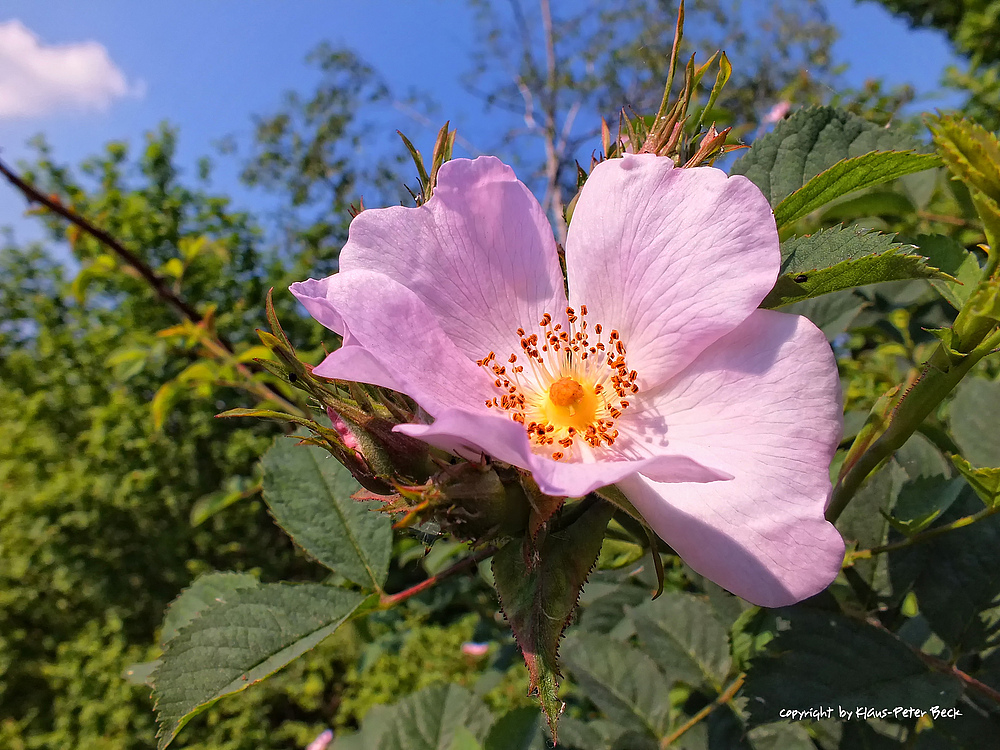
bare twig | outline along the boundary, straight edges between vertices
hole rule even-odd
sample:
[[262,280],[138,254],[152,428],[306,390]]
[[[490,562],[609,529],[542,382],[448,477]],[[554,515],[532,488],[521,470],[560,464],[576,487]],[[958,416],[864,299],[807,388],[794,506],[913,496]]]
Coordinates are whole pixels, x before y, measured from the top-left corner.
[[[25,196],[29,203],[38,203],[70,222],[109,248],[124,262],[131,267],[145,280],[158,296],[184,318],[200,324],[204,317],[192,306],[172,291],[163,278],[156,274],[153,269],[134,253],[126,248],[112,236],[75,212],[65,206],[55,197],[47,196],[25,181],[0,160],[0,173]],[[232,352],[231,346],[220,338],[223,344]]]
[[[0,160],[0,173],[32,203],[40,204],[72,224],[108,248],[122,261],[134,270],[151,287],[155,294],[169,306],[182,318],[197,324],[203,324],[205,319],[194,307],[171,289],[163,278],[139,257],[108,233],[60,202],[58,197],[45,195],[35,187],[27,182]],[[262,399],[275,402],[294,413],[303,413],[301,408],[292,403],[271,386],[254,379],[254,372],[261,369],[233,361],[233,365],[237,372],[247,380],[246,388]],[[206,328],[206,336],[202,342],[214,355],[223,359],[232,358],[235,352],[231,344],[222,336],[216,332],[209,336]]]

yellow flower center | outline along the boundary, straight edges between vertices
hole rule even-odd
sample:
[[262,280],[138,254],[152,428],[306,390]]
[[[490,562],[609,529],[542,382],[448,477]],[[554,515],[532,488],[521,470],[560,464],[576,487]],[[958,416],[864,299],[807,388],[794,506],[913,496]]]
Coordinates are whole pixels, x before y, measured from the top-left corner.
[[511,419],[524,425],[534,446],[554,459],[579,458],[584,445],[593,448],[612,446],[620,433],[613,426],[630,403],[628,399],[638,391],[637,372],[628,368],[625,357],[626,348],[617,331],[613,329],[605,342],[601,324],[588,327],[586,306],[581,306],[579,316],[573,308],[566,308],[567,327],[554,321],[548,312],[538,324],[542,334],[527,334],[523,328],[518,329],[522,353],[511,353],[506,364],[499,364],[493,351],[476,363],[491,372],[500,395],[487,401],[486,406],[507,412]]

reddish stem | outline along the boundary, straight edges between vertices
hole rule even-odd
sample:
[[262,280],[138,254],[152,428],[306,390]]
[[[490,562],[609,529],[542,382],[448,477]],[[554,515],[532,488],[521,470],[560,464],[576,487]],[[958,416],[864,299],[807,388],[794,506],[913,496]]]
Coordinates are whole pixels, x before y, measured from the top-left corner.
[[383,594],[380,600],[381,609],[387,609],[403,601],[432,587],[441,581],[455,574],[475,565],[494,554],[497,550],[496,546],[490,545],[459,561],[440,573],[429,577],[423,581],[398,593],[390,595]]

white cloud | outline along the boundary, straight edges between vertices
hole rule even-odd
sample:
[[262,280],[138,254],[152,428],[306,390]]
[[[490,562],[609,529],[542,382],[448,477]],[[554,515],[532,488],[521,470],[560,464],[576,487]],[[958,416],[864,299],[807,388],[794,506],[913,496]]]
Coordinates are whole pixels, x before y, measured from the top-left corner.
[[123,73],[112,61],[105,47],[93,41],[59,45],[46,45],[17,19],[0,24],[0,120],[41,116],[67,110],[86,111],[90,110],[105,111],[114,100],[127,96],[143,96],[143,85],[130,84]]

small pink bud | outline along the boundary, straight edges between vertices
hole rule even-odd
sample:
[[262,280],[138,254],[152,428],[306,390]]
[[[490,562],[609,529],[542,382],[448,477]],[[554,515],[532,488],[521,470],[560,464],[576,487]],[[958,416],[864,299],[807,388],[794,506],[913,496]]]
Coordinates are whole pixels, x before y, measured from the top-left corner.
[[464,655],[476,658],[481,658],[487,654],[489,649],[489,643],[471,642],[462,643],[461,650]]
[[333,429],[340,435],[346,447],[350,449],[355,449],[358,445],[356,438],[342,418],[331,408],[327,406],[326,411],[331,421]]
[[306,750],[325,750],[334,738],[334,733],[328,729],[322,732],[307,746]]
[[763,124],[773,124],[783,119],[788,113],[791,107],[791,102],[784,100],[775,104],[763,118]]

